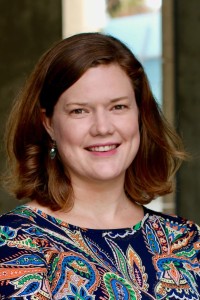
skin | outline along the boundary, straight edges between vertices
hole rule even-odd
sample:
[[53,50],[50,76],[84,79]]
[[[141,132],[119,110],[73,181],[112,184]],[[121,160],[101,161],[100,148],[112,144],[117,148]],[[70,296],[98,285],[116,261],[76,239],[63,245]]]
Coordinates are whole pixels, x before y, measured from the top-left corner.
[[[126,170],[136,156],[140,142],[140,136],[138,120],[138,111],[134,91],[129,78],[121,68],[115,64],[104,66],[103,65],[87,70],[80,79],[62,94],[55,106],[52,118],[47,117],[44,110],[42,112],[43,123],[52,140],[56,141],[58,151],[64,166],[71,179],[75,197],[74,202],[74,206],[70,212],[53,212],[58,217],[63,218],[69,222],[78,226],[83,226],[93,228],[114,228],[131,226],[138,222],[143,216],[143,209],[128,199],[124,192],[124,179]],[[90,206],[90,209],[84,209]]]

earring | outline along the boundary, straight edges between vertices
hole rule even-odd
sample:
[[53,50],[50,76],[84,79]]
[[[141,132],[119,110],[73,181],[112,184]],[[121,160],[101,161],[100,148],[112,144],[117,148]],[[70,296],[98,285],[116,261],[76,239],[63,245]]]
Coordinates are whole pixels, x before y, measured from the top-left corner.
[[49,153],[50,157],[52,160],[56,157],[57,151],[56,143],[57,142],[53,141],[52,148],[51,148]]

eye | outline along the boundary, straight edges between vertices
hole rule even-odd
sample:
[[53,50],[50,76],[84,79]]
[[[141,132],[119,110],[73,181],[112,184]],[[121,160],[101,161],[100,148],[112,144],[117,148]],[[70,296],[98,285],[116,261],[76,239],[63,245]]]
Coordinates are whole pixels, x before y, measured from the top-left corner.
[[87,117],[90,112],[91,111],[87,108],[86,108],[76,107],[78,108],[73,108],[70,110],[69,111],[69,115],[73,118],[82,118]]
[[72,114],[77,114],[75,115],[86,113],[86,111],[85,110],[81,108],[76,108],[78,109],[74,109],[69,113]]
[[113,109],[114,110],[122,110],[127,108],[127,106],[123,104],[118,104],[114,106]]

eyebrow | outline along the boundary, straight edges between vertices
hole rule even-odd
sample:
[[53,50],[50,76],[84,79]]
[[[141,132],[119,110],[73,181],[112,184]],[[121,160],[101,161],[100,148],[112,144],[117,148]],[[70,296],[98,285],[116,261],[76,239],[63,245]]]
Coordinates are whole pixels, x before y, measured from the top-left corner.
[[125,100],[128,99],[128,96],[121,96],[123,97],[119,97],[111,100],[110,102],[113,103],[117,102],[121,100]]
[[[73,105],[82,106],[87,106],[90,104],[87,102],[72,102],[70,103],[66,103],[65,106],[66,107]],[[123,96],[121,97],[115,98],[111,100],[110,99],[110,103],[114,103],[120,101],[120,100],[124,100],[128,99],[128,96]]]
[[71,103],[66,103],[65,106],[67,107],[73,105],[82,106],[86,106],[89,104],[85,102],[73,102]]

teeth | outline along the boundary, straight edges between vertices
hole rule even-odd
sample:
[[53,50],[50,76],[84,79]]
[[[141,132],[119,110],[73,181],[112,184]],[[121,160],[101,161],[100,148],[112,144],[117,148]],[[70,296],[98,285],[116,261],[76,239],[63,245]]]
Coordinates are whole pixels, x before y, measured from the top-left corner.
[[90,151],[97,152],[104,152],[112,150],[116,148],[116,145],[107,145],[105,146],[98,146],[89,148]]

